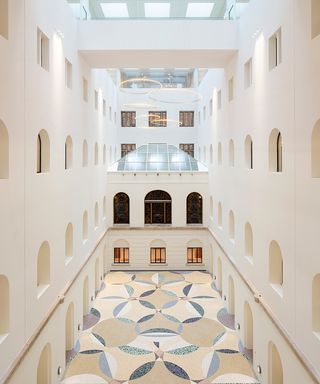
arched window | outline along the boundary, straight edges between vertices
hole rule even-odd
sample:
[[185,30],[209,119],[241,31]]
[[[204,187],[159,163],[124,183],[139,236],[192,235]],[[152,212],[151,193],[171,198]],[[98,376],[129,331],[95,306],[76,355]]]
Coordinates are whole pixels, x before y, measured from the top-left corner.
[[220,141],[218,144],[218,164],[221,165],[222,163],[222,145]]
[[234,241],[235,235],[235,225],[234,214],[232,210],[230,210],[229,213],[229,239],[233,241]]
[[210,148],[210,164],[214,163],[213,162],[213,146],[211,143]]
[[318,274],[313,278],[312,287],[312,328],[314,332],[319,333],[320,333],[320,274]]
[[269,170],[273,172],[282,172],[282,138],[281,134],[278,129],[273,129],[271,132],[269,139]]
[[245,256],[249,258],[252,262],[253,254],[253,234],[251,225],[247,222],[245,225]]
[[103,201],[103,219],[106,219],[106,196],[104,196]]
[[186,209],[187,215],[187,224],[202,224],[202,197],[199,193],[195,192],[191,193],[187,196],[187,205]]
[[65,142],[65,169],[69,169],[72,168],[73,156],[73,142],[71,136],[68,136]]
[[222,227],[222,206],[220,201],[218,204],[218,225],[221,229]]
[[106,150],[106,145],[104,145],[103,148],[103,163],[105,166],[106,162],[106,155],[107,157]]
[[65,248],[66,264],[73,256],[73,227],[71,223],[69,223],[66,230],[65,235]]
[[274,343],[273,342],[269,342],[268,367],[269,365],[269,379],[268,383],[271,384],[283,384],[283,370],[280,356],[278,351]]
[[247,350],[253,350],[253,317],[252,312],[250,306],[247,301],[246,303],[245,301],[244,308],[244,345]]
[[83,220],[82,233],[82,237],[83,241],[86,241],[88,238],[88,214],[86,210],[83,215]]
[[250,135],[247,135],[245,141],[245,163],[247,168],[249,169],[253,169],[253,143]]
[[100,282],[99,265],[99,260],[97,257],[95,264],[95,290],[96,294],[97,294],[100,288]]
[[9,282],[6,276],[4,275],[0,275],[0,309],[1,307],[0,316],[0,341],[3,337],[3,336],[9,333],[10,310],[10,306],[9,287]]
[[98,143],[95,143],[94,154],[94,164],[97,165],[98,165],[99,159]]
[[172,205],[171,196],[167,192],[160,190],[155,190],[148,193],[145,198],[145,224],[171,224],[172,219],[171,218],[171,209]]
[[283,262],[281,250],[279,245],[276,241],[272,241],[269,246],[269,281],[271,285],[272,285],[278,290],[279,287],[282,287],[283,283]]
[[229,142],[229,165],[230,167],[234,167],[234,143],[232,139]]
[[9,139],[8,132],[4,124],[0,119],[0,179],[7,179],[9,176]]
[[49,172],[50,170],[50,143],[48,134],[45,130],[41,130],[38,135],[37,138],[37,173],[42,173]]
[[38,297],[42,294],[49,285],[50,283],[50,249],[49,244],[47,241],[43,242],[40,248],[38,253],[37,266],[37,279]]
[[312,177],[315,178],[320,178],[320,118],[315,125],[312,133],[311,144],[311,157]]
[[114,205],[114,224],[129,224],[130,222],[129,197],[127,194],[120,192],[120,193],[115,194],[113,203]]
[[72,352],[74,344],[74,304],[71,302],[68,307],[66,315],[65,326],[65,343],[66,359],[66,363],[69,361],[72,356]]
[[99,224],[99,209],[97,201],[95,204],[94,215],[95,228],[97,228]]
[[83,141],[82,156],[82,165],[83,167],[87,167],[88,165],[88,145],[86,140]]
[[86,276],[83,283],[83,317],[89,314],[90,305],[89,304],[89,283],[88,276]]
[[40,356],[37,369],[37,384],[51,384],[51,345],[48,343],[43,349]]
[[214,211],[213,204],[213,198],[214,197],[210,196],[210,215],[212,219],[213,217],[213,209]]
[[234,315],[235,313],[235,291],[233,278],[230,276],[229,275],[228,284],[228,312],[230,315]]
[[218,258],[217,263],[217,270],[216,283],[216,287],[220,292],[222,289],[222,263],[220,258]]

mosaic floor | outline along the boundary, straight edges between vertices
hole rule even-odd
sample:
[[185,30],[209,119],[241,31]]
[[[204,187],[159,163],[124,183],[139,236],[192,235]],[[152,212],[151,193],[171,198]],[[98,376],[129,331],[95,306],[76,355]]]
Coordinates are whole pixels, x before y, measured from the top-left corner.
[[100,384],[104,383],[117,384],[181,384],[186,383],[199,384],[222,383],[258,383],[253,372],[249,359],[242,353],[243,349],[220,297],[209,274],[197,271],[184,273],[172,272],[140,272],[136,273],[112,272],[106,275],[104,285],[98,295],[90,314],[90,327],[83,332],[75,347],[75,353],[66,370],[63,384]]

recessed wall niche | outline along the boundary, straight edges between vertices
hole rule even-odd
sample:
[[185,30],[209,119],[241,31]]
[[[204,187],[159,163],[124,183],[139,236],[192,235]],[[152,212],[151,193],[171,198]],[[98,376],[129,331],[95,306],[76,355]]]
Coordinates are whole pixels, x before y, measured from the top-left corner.
[[311,0],[311,34],[312,38],[314,38],[320,34],[320,0]]
[[9,177],[9,139],[8,132],[4,124],[0,119],[0,179],[5,179]]

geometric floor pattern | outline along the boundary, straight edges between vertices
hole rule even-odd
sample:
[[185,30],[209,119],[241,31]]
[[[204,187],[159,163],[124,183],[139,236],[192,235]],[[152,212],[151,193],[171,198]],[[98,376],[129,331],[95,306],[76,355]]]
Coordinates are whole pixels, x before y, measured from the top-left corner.
[[80,339],[76,343],[74,356],[67,366],[63,380],[63,384],[100,384],[104,383],[117,384],[167,384],[258,383],[249,360],[243,352],[242,346],[225,309],[224,304],[209,274],[204,272],[175,272],[163,271],[130,273],[124,272],[111,272],[106,275],[103,287],[97,297],[91,310],[90,327],[82,332]]

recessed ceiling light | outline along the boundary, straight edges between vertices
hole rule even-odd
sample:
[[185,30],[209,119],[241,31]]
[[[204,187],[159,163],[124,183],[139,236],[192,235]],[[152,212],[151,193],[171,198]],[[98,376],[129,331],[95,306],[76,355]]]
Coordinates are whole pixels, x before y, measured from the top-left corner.
[[146,3],[144,4],[145,12],[145,16],[148,17],[169,17],[170,15],[170,3]]
[[126,3],[101,3],[101,7],[105,17],[108,18],[116,18],[129,17],[127,5]]
[[186,13],[186,17],[210,17],[212,11],[214,6],[214,3],[212,2],[210,3],[188,3],[187,11]]

